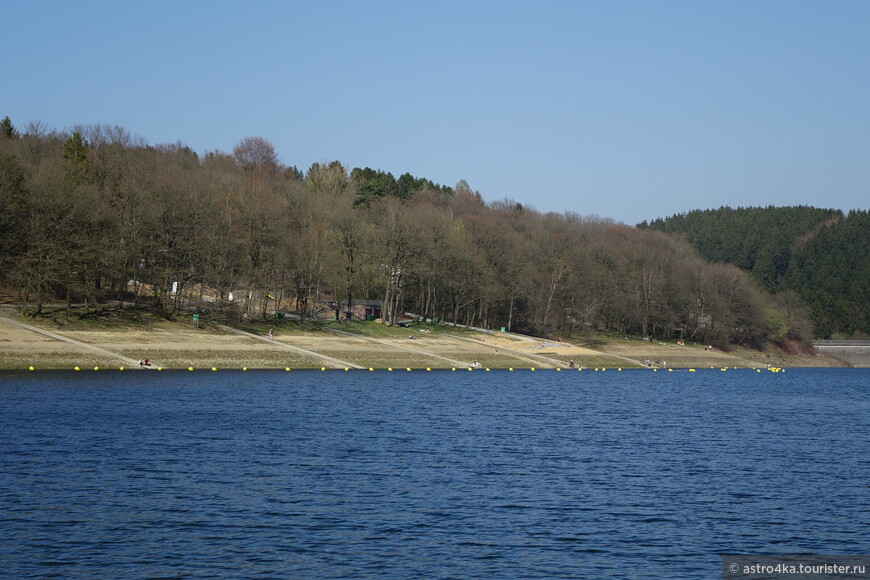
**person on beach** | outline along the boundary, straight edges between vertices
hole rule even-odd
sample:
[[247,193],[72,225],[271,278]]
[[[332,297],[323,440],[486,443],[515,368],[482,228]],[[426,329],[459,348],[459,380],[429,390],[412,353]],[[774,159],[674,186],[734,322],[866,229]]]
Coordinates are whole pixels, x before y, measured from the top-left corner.
[[272,340],[273,336],[273,329],[270,328],[268,332],[268,336],[269,340]]

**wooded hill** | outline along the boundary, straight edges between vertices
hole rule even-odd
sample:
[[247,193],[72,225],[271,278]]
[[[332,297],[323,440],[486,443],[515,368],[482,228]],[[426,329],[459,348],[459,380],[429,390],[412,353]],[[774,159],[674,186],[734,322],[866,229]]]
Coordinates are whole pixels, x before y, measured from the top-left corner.
[[121,128],[101,125],[76,127],[67,132],[48,131],[37,122],[20,132],[7,117],[0,128],[0,232],[2,247],[2,284],[18,292],[25,312],[36,315],[47,301],[96,303],[113,299],[173,316],[183,308],[198,308],[205,315],[271,316],[274,310],[294,310],[303,324],[318,304],[334,300],[343,311],[351,300],[382,300],[384,321],[393,322],[405,312],[466,324],[553,336],[608,331],[716,344],[740,343],[758,346],[768,340],[786,342],[810,338],[810,325],[797,302],[765,294],[746,272],[732,265],[707,263],[689,243],[649,228],[640,229],[571,213],[539,213],[510,200],[487,203],[463,181],[452,188],[406,174],[399,176],[366,167],[349,170],[339,162],[315,163],[305,171],[280,164],[270,143],[261,137],[243,139],[231,153],[213,152],[200,156],[181,144],[149,145]]
[[639,224],[639,228],[663,231],[690,243],[709,261],[733,264],[749,272],[759,285],[781,303],[795,302],[794,293],[810,308],[816,336],[824,338],[867,337],[870,333],[870,211],[850,211],[847,215],[838,210],[800,206],[796,207],[736,208],[723,207],[716,210],[700,210]]

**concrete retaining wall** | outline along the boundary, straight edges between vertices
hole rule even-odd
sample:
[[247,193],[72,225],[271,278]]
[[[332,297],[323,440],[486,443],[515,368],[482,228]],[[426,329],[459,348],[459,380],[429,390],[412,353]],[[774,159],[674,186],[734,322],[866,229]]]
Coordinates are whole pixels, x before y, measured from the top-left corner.
[[857,340],[853,341],[843,340],[819,340],[812,343],[819,353],[841,360],[855,367],[870,367],[870,341],[863,341]]

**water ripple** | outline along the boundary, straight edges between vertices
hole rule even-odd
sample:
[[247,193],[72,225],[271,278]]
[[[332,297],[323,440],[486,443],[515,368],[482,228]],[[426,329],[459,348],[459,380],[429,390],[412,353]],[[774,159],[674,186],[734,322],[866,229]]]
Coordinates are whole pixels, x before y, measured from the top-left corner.
[[60,373],[0,374],[0,534],[0,562],[9,577],[329,577],[471,578],[642,577],[694,578],[719,576],[719,553],[865,553],[868,545],[868,373],[860,370],[810,370],[773,373],[536,373],[534,378],[515,373],[428,373],[411,376],[380,373],[106,373],[84,378]]

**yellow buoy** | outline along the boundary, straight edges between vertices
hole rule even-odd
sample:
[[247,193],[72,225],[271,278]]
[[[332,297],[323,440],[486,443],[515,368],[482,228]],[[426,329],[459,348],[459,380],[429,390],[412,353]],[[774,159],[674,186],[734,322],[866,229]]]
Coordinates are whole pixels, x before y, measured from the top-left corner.
[[194,370],[193,367],[188,367],[189,372],[190,371],[193,371]]
[[285,371],[290,371],[291,369],[289,367],[285,367]]
[[431,371],[431,368],[427,367],[426,369],[427,371]]
[[122,366],[118,368],[120,369],[118,370],[123,371],[125,367]]
[[29,369],[30,371],[34,371],[36,369],[32,366],[30,366]]
[[533,367],[529,370],[534,371],[535,371],[535,368]]
[[158,371],[162,371],[162,367],[158,366],[157,369]]
[[216,367],[212,367],[211,370],[213,371],[217,371],[217,368]]
[[406,368],[406,371],[410,372],[412,369],[410,368]]
[[488,368],[484,369],[488,372],[490,371],[490,368]]
[[247,367],[243,367],[242,369],[243,371],[247,371]]
[[325,371],[326,369],[325,367],[321,367],[321,371]]
[[388,371],[392,371],[393,370],[392,367],[388,367],[387,369]]
[[77,366],[75,366],[74,369],[76,371],[80,371],[80,368]]
[[349,367],[345,367],[344,370],[345,371],[349,371]]
[[369,371],[373,371],[375,370],[371,367],[370,366]]
[[515,370],[511,367],[510,366],[508,370],[510,371],[512,371]]
[[98,365],[97,367],[96,365],[93,370],[96,371],[100,370],[99,369]]
[[561,371],[561,368],[559,367],[556,368],[557,371]]

